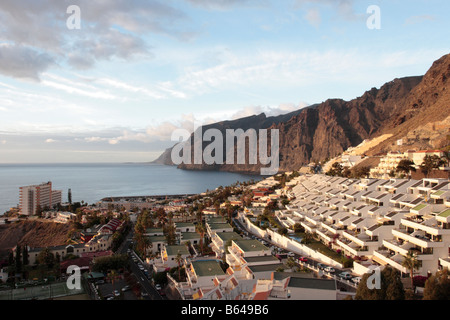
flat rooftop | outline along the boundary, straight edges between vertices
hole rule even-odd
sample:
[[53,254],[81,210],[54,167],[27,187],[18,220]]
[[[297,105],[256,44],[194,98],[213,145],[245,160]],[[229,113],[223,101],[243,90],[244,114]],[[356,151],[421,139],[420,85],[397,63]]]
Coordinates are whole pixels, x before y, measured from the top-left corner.
[[235,232],[224,232],[222,233],[217,233],[217,237],[218,237],[224,242],[226,242],[230,240],[243,240],[243,239],[240,235]]
[[207,276],[224,275],[225,273],[220,266],[219,262],[216,260],[201,260],[197,261],[193,261],[192,264],[193,268],[195,272],[198,277]]
[[245,252],[258,251],[262,251],[264,250],[269,251],[269,248],[260,243],[258,240],[249,240],[243,239],[245,240],[233,240],[233,241],[239,248]]
[[208,223],[208,225],[211,230],[226,229],[233,229],[233,227],[228,223]]
[[166,246],[166,251],[168,256],[176,255],[179,253],[182,255],[190,255],[190,253],[185,245],[174,245],[170,246]]

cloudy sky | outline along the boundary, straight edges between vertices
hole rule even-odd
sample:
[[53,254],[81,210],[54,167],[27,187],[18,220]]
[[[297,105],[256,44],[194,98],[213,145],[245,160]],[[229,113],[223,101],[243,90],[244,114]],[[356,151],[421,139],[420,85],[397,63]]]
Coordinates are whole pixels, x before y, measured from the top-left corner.
[[[269,116],[285,113],[331,98],[353,99],[373,87],[378,87],[394,78],[424,74],[435,60],[450,52],[450,21],[447,16],[450,9],[449,0],[168,0],[1,0],[0,5],[0,163],[149,161],[155,159],[161,151],[173,144],[170,140],[171,133],[178,128],[193,129],[193,123],[206,123],[237,118],[264,112]],[[73,4],[80,9],[80,28],[68,28],[78,21],[75,11],[67,10]],[[380,20],[374,20],[374,11],[367,10],[374,5],[380,9]],[[380,29],[368,28],[368,22],[380,22]]]

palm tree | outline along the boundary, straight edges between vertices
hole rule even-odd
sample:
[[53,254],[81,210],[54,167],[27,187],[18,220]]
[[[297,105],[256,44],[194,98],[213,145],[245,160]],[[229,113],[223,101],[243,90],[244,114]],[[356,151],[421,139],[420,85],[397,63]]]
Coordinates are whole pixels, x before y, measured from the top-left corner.
[[143,253],[143,258],[146,259],[147,255],[147,250],[153,246],[152,243],[148,237],[144,236],[141,237],[141,238]]
[[181,274],[180,276],[181,265],[183,261],[183,259],[180,252],[179,251],[176,257],[175,258],[176,263],[177,261],[178,267],[178,281],[181,282]]
[[202,255],[203,255],[203,243],[204,237],[206,230],[203,224],[202,223],[198,223],[200,224],[197,224],[197,232],[201,235],[200,242],[200,247]]
[[420,267],[420,262],[417,258],[417,254],[410,250],[404,258],[403,263],[402,261],[402,266],[410,270],[411,283],[412,289],[414,286],[414,281],[413,283],[414,274],[414,270],[418,270]]

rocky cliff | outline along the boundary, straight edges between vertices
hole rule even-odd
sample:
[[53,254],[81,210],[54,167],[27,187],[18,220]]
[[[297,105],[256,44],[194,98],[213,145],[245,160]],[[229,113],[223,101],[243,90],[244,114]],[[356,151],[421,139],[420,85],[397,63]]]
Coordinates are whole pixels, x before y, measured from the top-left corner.
[[[410,77],[398,79],[388,82],[379,89],[373,88],[357,98],[350,101],[331,99],[319,104],[299,110],[289,114],[277,117],[267,117],[263,114],[233,121],[226,121],[211,125],[203,128],[204,132],[210,128],[215,128],[223,132],[227,129],[279,129],[279,135],[280,171],[298,170],[302,166],[312,161],[318,161],[333,157],[351,147],[359,144],[364,140],[374,138],[382,134],[392,134],[392,138],[387,139],[367,153],[372,154],[388,151],[397,139],[404,137],[425,124],[447,118],[450,114],[450,90],[449,86],[450,70],[450,55],[446,55],[434,63],[425,76]],[[204,164],[182,164],[178,168],[194,170],[216,170],[240,172],[260,173],[261,163],[254,165],[248,164],[244,165],[234,164],[208,165]],[[170,155],[172,149],[168,149],[159,159],[159,163],[171,164]],[[236,152],[236,150],[224,150],[224,156],[229,152]],[[203,150],[209,144],[203,143]]]

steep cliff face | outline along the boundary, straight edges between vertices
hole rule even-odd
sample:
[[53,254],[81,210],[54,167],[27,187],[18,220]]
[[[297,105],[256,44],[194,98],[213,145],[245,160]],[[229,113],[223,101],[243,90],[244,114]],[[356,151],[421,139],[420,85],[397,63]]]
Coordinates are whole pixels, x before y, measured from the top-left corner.
[[360,144],[363,140],[371,138],[377,135],[386,123],[400,109],[409,92],[420,83],[422,77],[413,77],[409,78],[397,79],[378,89],[372,89],[360,97],[349,102],[341,100],[328,100],[314,108],[306,110],[302,113],[277,127],[280,131],[280,154],[284,157],[279,168],[283,171],[297,169],[311,161],[317,161],[336,156],[350,147]]
[[[449,122],[445,121],[450,115],[450,55],[446,55],[436,61],[425,75],[422,80],[407,96],[401,106],[386,123],[380,133],[388,133],[393,135],[392,137],[371,150],[368,154],[374,154],[391,150],[396,140],[410,137],[405,140],[412,140],[412,143],[408,144],[408,148],[424,147],[420,142],[427,134],[421,130],[429,124],[431,128],[428,135],[440,135],[444,137],[449,134],[450,128],[444,124]],[[444,146],[432,143],[427,147],[439,148]],[[418,142],[416,145],[414,139]]]
[[[318,161],[333,157],[351,147],[360,144],[363,140],[373,138],[382,134],[389,133],[393,136],[369,152],[371,153],[387,151],[396,139],[429,122],[445,119],[450,113],[450,91],[448,87],[450,75],[450,54],[435,62],[431,68],[424,77],[420,76],[397,79],[387,83],[378,89],[373,88],[354,100],[348,101],[337,99],[331,99],[324,102],[283,116],[267,118],[264,114],[238,120],[222,122],[205,127],[204,131],[210,128],[215,128],[224,133],[226,129],[279,129],[279,135],[280,171],[298,170],[301,166],[313,161]],[[182,164],[178,168],[196,170],[216,170],[259,173],[262,164],[250,165],[247,161],[245,165],[235,164],[212,165],[200,164]],[[224,150],[224,155],[228,152],[237,152],[235,147],[233,151]],[[165,152],[165,159],[170,152],[170,149]],[[209,145],[205,142],[203,148]]]

